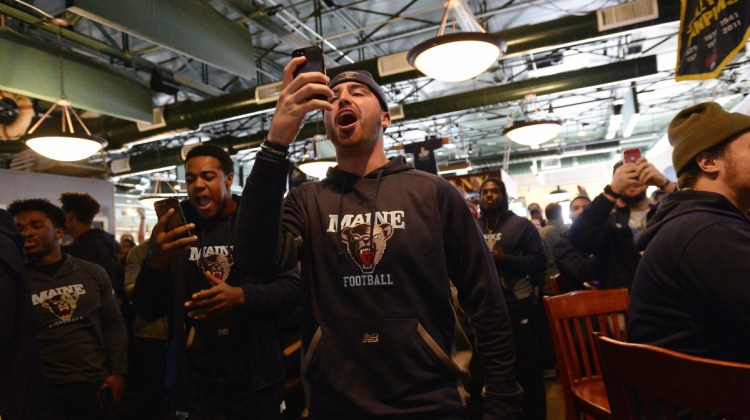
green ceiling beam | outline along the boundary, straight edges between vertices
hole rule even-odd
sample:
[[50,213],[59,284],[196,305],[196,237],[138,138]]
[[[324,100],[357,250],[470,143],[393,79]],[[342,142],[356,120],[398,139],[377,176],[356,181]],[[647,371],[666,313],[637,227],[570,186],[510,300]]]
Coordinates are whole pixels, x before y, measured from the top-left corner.
[[[602,32],[598,32],[596,13],[590,13],[580,16],[568,16],[549,22],[523,26],[495,33],[509,44],[507,55],[527,53],[531,51],[554,48],[564,45],[583,42],[589,39],[625,33],[637,29],[666,23],[679,21],[680,11],[679,3],[672,0],[658,0],[660,16],[656,19]],[[157,129],[141,132],[135,124],[115,121],[107,124],[101,135],[108,140],[110,149],[116,149],[127,143],[175,130],[185,128],[196,128],[202,124],[273,109],[276,102],[260,104],[254,102],[255,88],[234,92],[222,96],[193,103],[180,103],[167,106],[165,110],[166,126]],[[330,77],[343,72],[357,69],[369,71],[379,84],[388,84],[412,79],[422,76],[417,70],[410,70],[384,77],[378,75],[378,58],[327,69]],[[535,83],[533,78],[529,83]]]
[[253,51],[252,37],[248,29],[220,14],[206,2],[198,0],[67,0],[68,10],[96,22],[109,26],[167,48],[230,73],[252,80],[256,78],[256,69]]
[[[631,80],[656,74],[658,70],[655,55],[640,58],[516,82],[403,105],[404,111],[404,119],[398,122],[420,119],[432,116],[522,99],[531,91],[540,96],[583,88],[600,86],[616,83],[624,83]],[[130,170],[115,175],[121,175],[169,166],[182,164],[179,147],[170,149],[147,152],[130,158]],[[268,132],[263,131],[251,135],[238,138],[225,137],[211,142],[227,149],[232,154],[242,150],[258,146]],[[323,124],[308,123],[299,131],[298,139],[312,138],[316,134],[325,134]]]
[[[109,115],[126,120],[152,122],[152,95],[149,87],[138,81],[103,66],[92,63],[88,57],[84,57],[66,51],[62,56],[62,69],[64,77],[64,92],[74,107]],[[0,28],[0,89],[51,102],[56,101],[61,95],[61,50],[48,49],[14,32]]]

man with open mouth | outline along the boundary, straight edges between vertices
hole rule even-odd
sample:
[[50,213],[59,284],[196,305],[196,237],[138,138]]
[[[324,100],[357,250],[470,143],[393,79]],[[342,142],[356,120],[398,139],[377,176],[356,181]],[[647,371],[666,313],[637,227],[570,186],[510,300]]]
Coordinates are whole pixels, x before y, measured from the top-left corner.
[[[456,315],[459,309],[450,289],[455,285],[459,302],[471,318],[486,377],[485,418],[511,419],[519,416],[521,391],[513,375],[514,352],[508,315],[492,257],[464,199],[450,183],[436,175],[414,169],[399,156],[389,160],[384,150],[383,135],[391,122],[385,93],[367,71],[345,71],[331,79],[319,72],[292,74],[307,58],[297,56],[284,69],[283,87],[270,128],[243,192],[237,255],[248,262],[255,275],[267,275],[282,267],[293,267],[300,260],[303,292],[301,331],[304,353],[302,368],[311,419],[377,418],[398,419],[467,419],[470,346]],[[337,164],[321,181],[305,183],[284,196],[289,168],[288,151],[308,113],[322,110],[326,134],[335,147]]]

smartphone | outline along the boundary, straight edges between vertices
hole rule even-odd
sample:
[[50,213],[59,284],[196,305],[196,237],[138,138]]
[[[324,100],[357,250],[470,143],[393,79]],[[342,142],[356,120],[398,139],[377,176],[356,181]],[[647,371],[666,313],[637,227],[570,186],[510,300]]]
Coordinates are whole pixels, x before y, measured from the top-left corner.
[[294,50],[291,55],[292,58],[303,56],[306,57],[306,62],[296,68],[293,73],[294,77],[297,77],[300,73],[309,72],[320,72],[324,74],[326,73],[322,47],[315,45],[308,47]]
[[627,162],[633,163],[637,161],[641,156],[641,152],[639,148],[635,148],[631,149],[628,149],[623,151],[623,162],[625,163],[629,163]]
[[[165,198],[167,199],[160,200],[154,203],[154,208],[159,220],[166,214],[169,209],[175,209],[175,210],[172,216],[168,221],[164,229],[166,233],[176,228],[187,224],[184,214],[181,208],[179,200],[172,198]],[[188,231],[185,236],[192,236],[192,233]]]

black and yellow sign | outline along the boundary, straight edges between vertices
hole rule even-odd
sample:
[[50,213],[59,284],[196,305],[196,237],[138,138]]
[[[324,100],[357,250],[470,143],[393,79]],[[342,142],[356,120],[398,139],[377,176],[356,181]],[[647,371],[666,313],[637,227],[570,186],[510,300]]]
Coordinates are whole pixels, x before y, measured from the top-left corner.
[[675,79],[678,81],[716,78],[724,66],[733,59],[742,48],[750,35],[750,0],[682,0],[677,66]]

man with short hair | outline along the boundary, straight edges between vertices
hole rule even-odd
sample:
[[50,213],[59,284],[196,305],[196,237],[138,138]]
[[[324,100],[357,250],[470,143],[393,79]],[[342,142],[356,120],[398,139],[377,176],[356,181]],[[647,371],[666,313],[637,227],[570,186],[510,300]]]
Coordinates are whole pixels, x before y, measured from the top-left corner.
[[[93,219],[100,210],[100,204],[88,193],[67,192],[60,195],[60,199],[65,216],[65,232],[73,238],[73,242],[64,251],[75,257],[98,264],[103,267],[114,284],[116,280],[116,259],[118,246],[113,235],[98,228],[93,228]],[[122,298],[121,287],[114,286],[119,298]]]
[[542,239],[534,224],[528,219],[518,216],[509,209],[509,200],[504,182],[497,178],[488,178],[480,185],[480,199],[481,215],[477,221],[493,257],[501,282],[511,322],[516,352],[516,374],[519,384],[524,388],[523,411],[523,419],[542,419],[546,417],[546,402],[543,375],[544,366],[542,356],[539,314],[535,309],[538,288],[544,285],[545,256]]
[[654,185],[667,192],[673,192],[677,186],[668,179],[642,156],[635,162],[618,162],[614,167],[612,182],[604,190],[572,225],[568,233],[568,238],[571,244],[584,251],[595,255],[599,262],[602,276],[600,288],[607,289],[624,287],[629,289],[632,284],[634,274],[640,255],[634,244],[635,235],[644,230],[648,220],[656,212],[656,206],[651,205],[646,193],[647,186]]
[[185,177],[188,199],[179,204],[188,224],[166,231],[165,227],[175,210],[171,209],[161,217],[152,234],[147,256],[143,262],[134,287],[133,297],[137,312],[145,321],[153,321],[167,315],[169,331],[167,346],[167,389],[171,402],[171,415],[176,418],[234,418],[266,420],[283,418],[284,402],[283,390],[284,368],[278,333],[274,324],[274,317],[297,306],[299,298],[297,273],[289,270],[274,277],[249,277],[247,267],[236,255],[238,198],[231,193],[234,171],[233,161],[222,148],[205,143],[190,150],[185,160]]
[[[268,272],[280,265],[294,265],[299,255],[303,277],[302,338],[304,353],[303,372],[311,418],[466,419],[467,386],[471,347],[457,320],[450,287],[452,281],[476,332],[476,344],[483,359],[487,385],[484,409],[489,418],[513,418],[518,414],[521,391],[513,376],[514,353],[509,320],[494,265],[477,226],[460,193],[443,178],[405,165],[402,158],[387,159],[382,138],[391,121],[385,94],[367,71],[345,71],[331,80],[322,73],[302,73],[294,79],[293,72],[306,58],[298,57],[285,66],[281,93],[268,135],[261,148],[243,194],[241,235],[270,240],[245,244],[243,252],[259,272]],[[288,152],[308,112],[322,109],[327,136],[335,144],[338,165],[322,181],[306,183],[291,191],[283,206],[284,192],[289,165]],[[328,100],[315,99],[313,95],[324,95]]]
[[47,382],[53,419],[101,419],[112,405],[117,405],[123,398],[127,365],[127,339],[126,330],[108,276],[100,266],[62,253],[60,244],[66,217],[62,209],[43,199],[29,199],[13,201],[8,209],[15,219],[18,231],[24,236],[24,246],[37,340],[39,341],[44,374]]
[[629,340],[663,347],[701,357],[745,363],[750,363],[750,290],[748,276],[750,268],[750,223],[746,215],[750,205],[750,116],[727,112],[717,103],[709,102],[692,106],[679,112],[668,127],[669,140],[674,147],[672,158],[681,190],[664,197],[648,227],[639,238],[638,247],[645,250],[637,270],[630,299],[628,333]]

